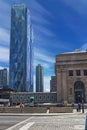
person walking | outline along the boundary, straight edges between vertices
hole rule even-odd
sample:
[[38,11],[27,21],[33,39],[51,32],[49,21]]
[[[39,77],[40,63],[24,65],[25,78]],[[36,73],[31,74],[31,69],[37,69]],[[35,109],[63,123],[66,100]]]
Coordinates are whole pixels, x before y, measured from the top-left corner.
[[78,103],[78,112],[82,111],[81,110],[81,103]]

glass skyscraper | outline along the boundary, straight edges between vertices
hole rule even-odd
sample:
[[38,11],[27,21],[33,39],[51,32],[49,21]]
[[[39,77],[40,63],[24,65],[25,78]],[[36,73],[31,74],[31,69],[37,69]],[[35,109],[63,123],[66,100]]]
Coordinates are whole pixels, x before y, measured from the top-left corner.
[[20,92],[24,92],[28,91],[29,92],[33,92],[33,58],[32,41],[32,28],[31,24],[29,11],[24,4],[16,4],[12,6],[11,11],[11,26],[10,43],[10,63],[9,70],[10,68],[9,82],[9,86],[15,90],[13,91]]
[[36,65],[36,92],[43,92],[44,83],[43,78],[43,68],[39,63],[37,67]]
[[8,88],[9,75],[9,72],[7,68],[3,68],[5,69],[0,69],[0,88],[6,89],[7,88]]

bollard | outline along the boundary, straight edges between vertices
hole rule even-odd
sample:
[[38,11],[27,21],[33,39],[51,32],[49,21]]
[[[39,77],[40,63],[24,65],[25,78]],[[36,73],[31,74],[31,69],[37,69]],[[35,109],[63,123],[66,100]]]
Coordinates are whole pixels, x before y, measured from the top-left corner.
[[85,130],[87,130],[87,114],[86,112],[86,117],[85,126]]

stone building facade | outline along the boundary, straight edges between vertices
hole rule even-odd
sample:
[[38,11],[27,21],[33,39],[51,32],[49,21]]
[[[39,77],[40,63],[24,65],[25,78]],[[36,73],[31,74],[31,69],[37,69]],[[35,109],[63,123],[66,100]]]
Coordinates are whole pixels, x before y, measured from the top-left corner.
[[10,98],[12,106],[14,104],[20,104],[21,102],[24,103],[29,103],[30,102],[30,98],[33,97],[34,97],[34,101],[36,104],[39,103],[56,103],[57,101],[57,93],[55,92],[50,92],[52,93],[48,92],[43,92],[45,93],[41,92],[34,92],[36,93],[30,92],[32,93],[28,92],[14,92],[10,94]]
[[60,54],[56,56],[55,71],[57,79],[57,102],[66,102],[70,103],[75,102],[75,103],[82,102],[82,101],[87,102],[87,52],[85,52],[75,51],[77,52],[69,53]]

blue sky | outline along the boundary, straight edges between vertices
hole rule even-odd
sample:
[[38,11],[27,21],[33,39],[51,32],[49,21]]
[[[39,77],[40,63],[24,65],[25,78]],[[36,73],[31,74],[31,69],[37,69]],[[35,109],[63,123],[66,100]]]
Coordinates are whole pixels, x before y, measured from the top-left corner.
[[78,48],[84,51],[87,47],[87,0],[38,0],[0,0],[0,67],[9,67],[9,55],[10,35],[10,23],[11,5],[15,3],[23,3],[29,8],[30,12],[33,29],[33,33],[34,37],[33,39],[34,53],[34,71],[36,66],[36,65],[40,63],[44,68],[44,89],[45,91],[49,91],[50,85],[50,76],[54,74],[54,70],[55,56],[58,54],[66,52],[71,52]]

